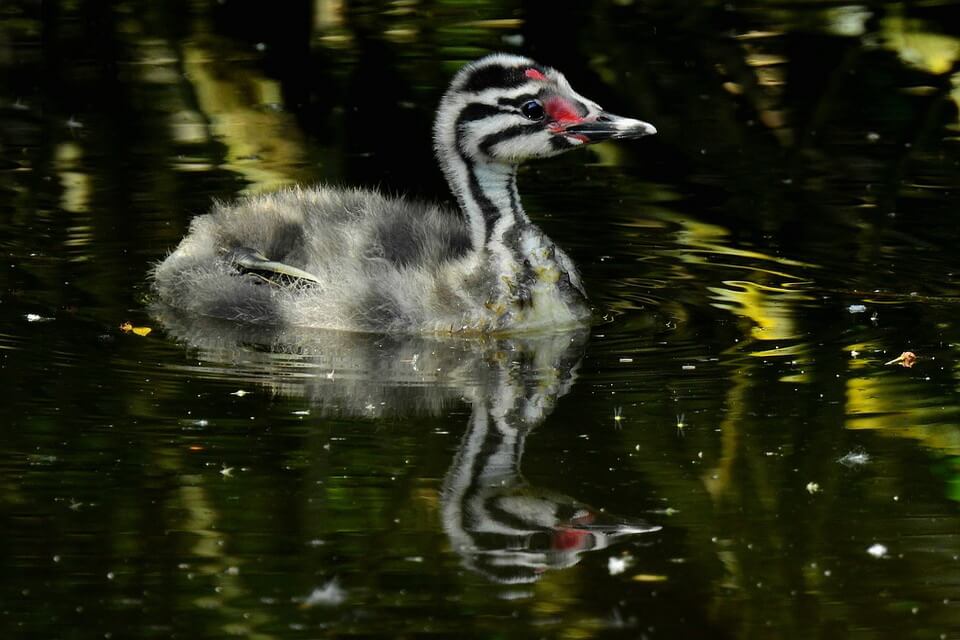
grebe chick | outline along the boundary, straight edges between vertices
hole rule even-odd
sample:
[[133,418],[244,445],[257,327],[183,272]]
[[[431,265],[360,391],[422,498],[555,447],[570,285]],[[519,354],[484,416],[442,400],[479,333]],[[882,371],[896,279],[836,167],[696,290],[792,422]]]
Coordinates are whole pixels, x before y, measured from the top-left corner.
[[521,56],[494,53],[465,66],[455,76],[439,105],[434,128],[435,153],[460,210],[384,197],[375,191],[323,187],[297,188],[244,198],[232,204],[216,203],[210,213],[195,218],[180,245],[153,270],[154,289],[162,302],[188,312],[245,322],[365,331],[420,333],[501,333],[565,327],[585,323],[590,313],[579,274],[571,259],[531,222],[521,205],[516,186],[517,163],[529,158],[546,157],[601,140],[637,138],[657,132],[649,123],[610,114],[574,91],[561,73]]

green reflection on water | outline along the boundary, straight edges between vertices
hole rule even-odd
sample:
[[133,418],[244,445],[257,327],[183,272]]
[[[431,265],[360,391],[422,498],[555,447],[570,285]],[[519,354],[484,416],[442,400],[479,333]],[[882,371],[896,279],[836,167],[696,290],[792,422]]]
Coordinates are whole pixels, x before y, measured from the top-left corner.
[[[13,0],[0,7],[0,240],[3,251],[0,352],[4,389],[0,498],[5,548],[2,621],[8,636],[273,637],[440,635],[571,637],[936,637],[958,628],[958,415],[956,207],[960,176],[957,8],[949,3],[859,5],[600,2],[547,11],[535,3],[489,2],[144,3],[36,3]],[[448,198],[430,155],[430,117],[445,80],[463,61],[494,49],[523,51],[563,69],[578,88],[611,109],[654,121],[662,134],[648,145],[609,147],[524,168],[520,183],[531,213],[581,264],[599,318],[581,356],[551,362],[552,347],[338,341],[311,352],[308,337],[235,336],[231,327],[218,327],[210,345],[189,321],[181,331],[149,315],[145,274],[211,200],[305,181],[375,186],[431,199]],[[445,517],[458,502],[449,486],[462,460],[494,460],[493,451],[511,462],[479,509],[457,530]],[[482,415],[523,444],[507,456],[503,438],[471,450],[469,434],[483,433]],[[503,397],[525,400],[511,423],[494,405]],[[116,331],[127,319],[156,329],[146,339]],[[913,369],[883,365],[905,349],[920,356]],[[639,522],[664,529],[616,536],[614,527]],[[535,512],[551,516],[520,534],[516,522]],[[331,583],[346,594],[339,605],[322,600]],[[509,586],[494,579],[507,573],[535,578]],[[889,551],[877,559],[866,551],[879,542]]]

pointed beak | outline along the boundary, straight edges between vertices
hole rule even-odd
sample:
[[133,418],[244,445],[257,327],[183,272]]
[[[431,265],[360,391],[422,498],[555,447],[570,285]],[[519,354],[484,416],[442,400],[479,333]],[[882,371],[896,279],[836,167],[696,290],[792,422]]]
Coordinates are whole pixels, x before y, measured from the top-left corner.
[[564,134],[573,136],[587,143],[592,143],[612,139],[634,139],[656,134],[657,130],[654,125],[640,120],[619,116],[603,111],[594,120],[575,124],[564,129]]

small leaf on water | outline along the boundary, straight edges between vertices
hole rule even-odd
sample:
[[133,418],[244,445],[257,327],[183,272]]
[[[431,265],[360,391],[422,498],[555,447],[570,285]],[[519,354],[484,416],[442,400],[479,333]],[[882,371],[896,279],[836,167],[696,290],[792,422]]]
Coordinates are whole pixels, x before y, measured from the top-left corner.
[[124,333],[134,333],[134,334],[142,337],[147,335],[152,332],[152,328],[148,327],[137,327],[133,326],[131,322],[125,322],[119,325],[120,331]]
[[904,351],[901,355],[896,358],[885,363],[885,365],[889,365],[898,364],[906,368],[911,368],[916,363],[917,359],[916,354],[910,351]]

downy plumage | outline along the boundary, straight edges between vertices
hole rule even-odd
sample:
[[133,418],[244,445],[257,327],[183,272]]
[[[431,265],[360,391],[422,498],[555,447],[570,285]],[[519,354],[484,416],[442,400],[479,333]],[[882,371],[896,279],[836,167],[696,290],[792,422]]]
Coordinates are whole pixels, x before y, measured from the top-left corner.
[[324,187],[296,188],[215,205],[211,213],[197,217],[177,249],[153,270],[154,288],[162,302],[189,312],[246,322],[366,331],[421,333],[499,333],[548,329],[585,323],[590,313],[583,284],[573,262],[529,219],[522,208],[516,186],[517,164],[525,159],[550,156],[600,140],[636,138],[656,132],[651,124],[610,114],[574,91],[561,73],[521,56],[494,53],[466,66],[457,73],[439,106],[434,129],[435,151],[460,210],[384,197],[375,191]]

